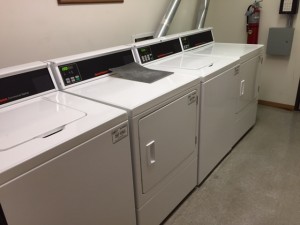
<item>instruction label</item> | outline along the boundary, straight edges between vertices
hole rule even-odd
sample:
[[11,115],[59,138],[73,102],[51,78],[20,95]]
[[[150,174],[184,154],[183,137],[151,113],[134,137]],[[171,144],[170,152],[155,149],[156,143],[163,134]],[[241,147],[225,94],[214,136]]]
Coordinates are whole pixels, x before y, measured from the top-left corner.
[[193,93],[189,95],[188,96],[188,105],[193,104],[191,103],[197,102],[198,97],[195,91],[194,93]]
[[118,142],[124,138],[128,136],[128,126],[127,124],[122,126],[118,128],[116,128],[116,129],[112,131],[112,140],[113,144],[117,143]]

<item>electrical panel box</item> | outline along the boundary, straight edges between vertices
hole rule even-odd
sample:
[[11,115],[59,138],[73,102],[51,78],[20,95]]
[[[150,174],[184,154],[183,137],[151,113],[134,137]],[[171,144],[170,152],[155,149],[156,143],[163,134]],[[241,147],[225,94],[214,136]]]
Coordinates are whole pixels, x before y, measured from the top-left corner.
[[294,28],[269,28],[269,33],[267,45],[267,54],[272,55],[285,56],[289,56],[292,48],[292,45],[294,33]]

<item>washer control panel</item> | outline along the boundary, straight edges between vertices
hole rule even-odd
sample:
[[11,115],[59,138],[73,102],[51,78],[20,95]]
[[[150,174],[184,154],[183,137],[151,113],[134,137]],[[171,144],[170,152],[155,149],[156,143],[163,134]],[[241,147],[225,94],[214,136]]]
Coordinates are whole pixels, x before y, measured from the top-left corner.
[[72,63],[74,64],[70,64],[62,66],[59,67],[60,72],[64,80],[65,85],[73,84],[74,83],[79,82],[83,79],[82,78],[80,74],[76,63]]
[[97,55],[91,58],[84,60],[79,60],[75,62],[65,64],[58,66],[59,74],[63,81],[65,86],[71,85],[80,82],[97,77],[111,73],[110,69],[128,64],[134,62],[134,58],[131,49],[127,50],[116,52],[101,56]]
[[54,90],[55,88],[54,84],[52,79],[48,68],[43,68],[39,69],[33,69],[30,71],[23,72],[19,72],[13,75],[6,76],[6,74],[1,74],[0,83],[0,105],[2,105],[31,96],[39,94],[50,90]]
[[139,56],[142,63],[146,63],[154,60],[153,55],[151,49],[151,47],[149,46],[145,46],[147,47],[140,48],[139,51]]

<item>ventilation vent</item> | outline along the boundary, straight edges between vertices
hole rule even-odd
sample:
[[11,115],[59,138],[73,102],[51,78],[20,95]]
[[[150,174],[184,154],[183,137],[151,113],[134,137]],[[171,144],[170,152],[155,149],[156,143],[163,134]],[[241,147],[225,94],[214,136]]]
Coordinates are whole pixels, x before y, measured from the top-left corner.
[[154,32],[147,32],[149,33],[144,33],[132,35],[132,41],[135,43],[147,40],[153,39],[154,37]]

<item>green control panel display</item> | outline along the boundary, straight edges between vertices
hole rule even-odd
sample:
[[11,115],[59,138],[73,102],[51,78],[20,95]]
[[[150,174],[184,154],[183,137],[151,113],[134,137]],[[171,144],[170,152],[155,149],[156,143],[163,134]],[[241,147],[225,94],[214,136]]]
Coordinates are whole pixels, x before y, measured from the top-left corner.
[[68,85],[76,83],[76,82],[80,82],[82,79],[77,66],[76,63],[71,63],[73,64],[64,65],[59,67],[59,69],[63,79],[65,85]]
[[153,60],[153,55],[151,51],[151,47],[149,46],[145,47],[143,47],[138,49],[139,55],[142,62],[143,63],[149,62]]

